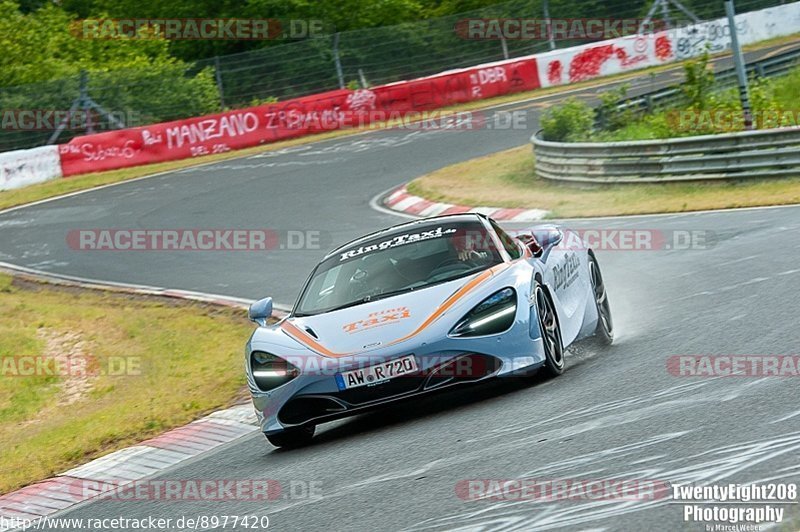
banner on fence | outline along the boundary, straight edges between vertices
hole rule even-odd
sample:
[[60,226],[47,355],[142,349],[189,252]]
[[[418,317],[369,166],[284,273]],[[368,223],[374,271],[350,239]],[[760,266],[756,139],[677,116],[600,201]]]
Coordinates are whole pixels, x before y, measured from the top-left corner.
[[[699,56],[707,49],[712,54],[731,49],[730,30],[726,17],[715,20],[645,35],[635,35],[543,53],[537,56],[538,74],[543,87],[574,83],[602,76],[618,74]],[[735,20],[740,43],[746,45],[797,32],[800,25],[800,2],[792,3],[737,15]]]
[[451,71],[429,77],[360,90],[338,90],[296,99],[218,114],[79,137],[59,147],[63,172],[66,176],[219,153],[336,129],[366,125],[387,119],[408,117],[413,113],[515,92],[531,90],[540,87],[534,58],[490,63],[476,68]]
[[0,153],[0,190],[7,190],[19,188],[53,179],[62,177],[58,146],[45,146],[26,150],[18,150],[4,153]]
[[[730,48],[730,31],[724,18],[713,21],[646,35],[635,35],[464,69],[450,71],[423,78],[359,90],[337,90],[282,102],[189,119],[79,137],[59,147],[63,175],[66,176],[219,153],[336,129],[366,125],[399,115],[436,109],[448,106],[537,88],[574,83],[607,75],[622,73],[697,56],[708,46],[711,53]],[[737,26],[742,43],[746,44],[796,32],[800,18],[800,1],[758,11],[737,15]]]

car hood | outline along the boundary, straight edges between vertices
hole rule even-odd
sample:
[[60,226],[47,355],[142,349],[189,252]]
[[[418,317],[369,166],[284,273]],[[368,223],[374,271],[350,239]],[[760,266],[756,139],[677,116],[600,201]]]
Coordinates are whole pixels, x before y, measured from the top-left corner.
[[427,327],[438,320],[449,309],[457,306],[471,288],[492,275],[490,269],[478,274],[352,307],[314,316],[289,318],[281,324],[281,328],[294,339],[320,354],[336,357],[350,355],[383,348],[423,335]]

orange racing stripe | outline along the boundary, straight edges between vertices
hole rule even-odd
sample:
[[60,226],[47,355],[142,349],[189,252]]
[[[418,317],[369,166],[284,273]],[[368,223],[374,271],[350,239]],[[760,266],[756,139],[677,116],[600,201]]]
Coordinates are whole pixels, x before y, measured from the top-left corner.
[[[502,263],[482,272],[448,297],[419,327],[409,334],[385,345],[390,346],[407,340],[419,334],[437,320],[449,309],[470,292],[491,277],[509,267],[510,263]],[[357,352],[343,353],[337,353],[329,350],[318,342],[305,331],[286,320],[280,324],[281,329],[292,338],[314,351],[322,355],[334,358],[338,358],[355,354]]]

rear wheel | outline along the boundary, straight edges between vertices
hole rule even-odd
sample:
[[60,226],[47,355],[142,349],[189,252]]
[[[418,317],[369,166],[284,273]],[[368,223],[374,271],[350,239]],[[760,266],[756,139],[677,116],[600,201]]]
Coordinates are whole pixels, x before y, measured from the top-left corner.
[[565,367],[563,343],[558,322],[558,318],[552,300],[537,280],[534,289],[540,328],[545,354],[545,358],[544,371],[550,376],[557,376],[563,373]]
[[598,311],[598,321],[593,340],[600,345],[607,346],[612,344],[614,336],[613,324],[610,306],[605,286],[599,265],[594,255],[589,254],[589,260],[590,276],[596,307]]
[[288,429],[276,434],[266,435],[267,440],[275,447],[284,448],[296,448],[309,444],[313,437],[315,432],[315,425],[306,426]]

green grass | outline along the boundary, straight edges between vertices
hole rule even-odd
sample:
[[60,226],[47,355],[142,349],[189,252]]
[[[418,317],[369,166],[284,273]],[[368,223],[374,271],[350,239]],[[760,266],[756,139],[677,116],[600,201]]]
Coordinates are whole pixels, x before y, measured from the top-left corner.
[[[252,328],[241,310],[216,308],[195,303],[62,288],[28,283],[12,283],[11,277],[0,274],[0,360],[3,368],[0,380],[0,494],[9,491],[184,424],[208,412],[228,406],[244,395],[242,348]],[[18,376],[20,357],[60,357],[72,353],[72,361],[89,360],[88,368],[106,368],[113,362],[114,373],[86,377],[70,374]]]
[[800,177],[765,181],[720,182],[710,183],[667,183],[581,186],[561,184],[539,179],[534,175],[535,165],[530,144],[446,167],[412,181],[408,186],[409,192],[431,200],[463,205],[520,208],[536,208],[548,210],[551,218],[644,214],[800,203]]

